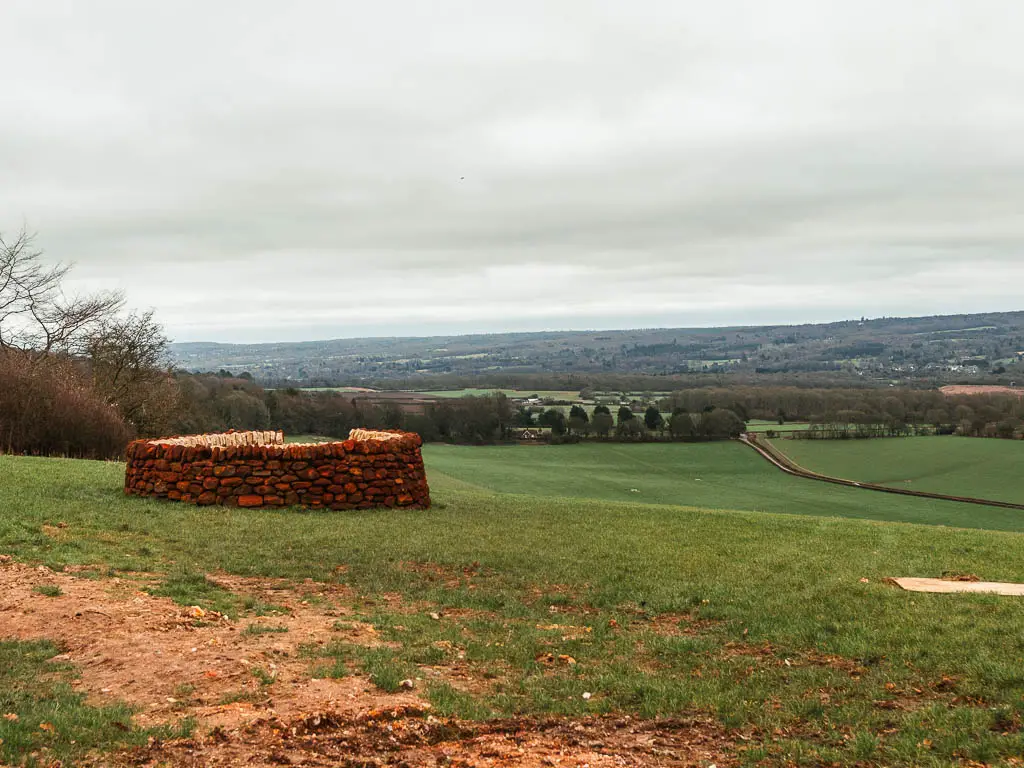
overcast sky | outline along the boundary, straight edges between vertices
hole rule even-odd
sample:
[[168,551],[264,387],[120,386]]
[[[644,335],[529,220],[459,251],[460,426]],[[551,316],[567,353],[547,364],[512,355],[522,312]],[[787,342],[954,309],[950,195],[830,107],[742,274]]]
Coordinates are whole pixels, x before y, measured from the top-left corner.
[[1024,4],[1018,0],[794,2],[575,1],[457,2],[148,2],[3,0],[0,11],[3,118],[0,122],[0,231],[11,233],[26,223],[49,258],[75,262],[74,289],[123,288],[132,306],[153,309],[175,340],[261,341],[370,335],[825,321],[853,317],[1024,309]]

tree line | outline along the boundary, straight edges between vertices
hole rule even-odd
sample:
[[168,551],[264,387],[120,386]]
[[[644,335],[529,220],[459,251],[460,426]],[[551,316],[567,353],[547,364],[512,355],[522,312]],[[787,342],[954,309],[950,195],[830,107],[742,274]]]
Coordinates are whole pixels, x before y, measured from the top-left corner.
[[753,419],[774,421],[782,429],[791,422],[811,423],[806,437],[860,437],[928,433],[1005,437],[1017,436],[1024,421],[1024,400],[1003,395],[965,395],[949,397],[940,392],[892,388],[884,390],[809,390],[795,387],[705,388],[678,391],[664,397],[634,400],[617,406],[571,404],[532,406],[516,403],[501,393],[438,400],[423,407],[422,412],[408,412],[386,401],[377,403],[342,392],[287,389],[264,390],[253,381],[224,373],[199,375],[177,374],[176,381],[183,394],[182,415],[175,424],[176,430],[194,432],[233,428],[280,428],[288,434],[343,436],[353,427],[399,428],[420,433],[426,441],[447,441],[479,444],[518,438],[523,429],[534,428],[552,442],[588,440],[705,440],[733,437],[744,431],[746,422]]
[[776,421],[781,425],[790,422],[808,422],[813,426],[808,437],[866,437],[884,435],[902,435],[926,431],[934,433],[1009,438],[1019,433],[1024,423],[1024,399],[1005,394],[947,395],[938,390],[894,389],[835,389],[813,390],[794,387],[731,387],[678,391],[660,401],[662,408],[684,407],[690,410],[697,410],[712,405],[730,408],[745,420],[756,419]]

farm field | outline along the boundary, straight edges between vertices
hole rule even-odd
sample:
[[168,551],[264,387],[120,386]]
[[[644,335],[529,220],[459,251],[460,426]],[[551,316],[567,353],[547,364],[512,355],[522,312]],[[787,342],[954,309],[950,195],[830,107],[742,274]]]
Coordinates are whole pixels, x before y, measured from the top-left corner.
[[430,444],[423,447],[424,458],[434,483],[440,478],[466,486],[496,492],[628,502],[687,505],[705,508],[848,517],[1024,532],[1024,515],[1016,511],[950,502],[876,493],[797,478],[782,473],[750,449],[737,442],[663,443],[630,444],[590,442],[572,445],[502,446],[477,447]]
[[441,398],[458,398],[468,396],[483,396],[490,395],[496,392],[501,392],[511,398],[528,398],[535,395],[541,398],[546,398],[575,401],[579,399],[579,390],[570,391],[562,390],[524,390],[491,388],[485,389],[469,388],[454,390],[432,390],[416,391],[416,393]]
[[747,422],[747,432],[762,433],[770,431],[782,432],[805,431],[809,429],[811,424],[803,422],[787,422],[781,425],[777,421],[759,420],[751,420]]
[[[378,390],[362,387],[303,387],[302,389],[306,391],[319,392],[327,391],[331,392],[348,393],[353,394],[378,392]],[[266,388],[270,390],[274,388]]]
[[[990,580],[1024,579],[1024,551],[1019,534],[829,517],[833,504],[871,503],[877,493],[819,497],[817,512],[787,515],[739,510],[745,494],[773,496],[781,509],[790,503],[738,445],[684,445],[662,456],[566,453],[558,459],[565,480],[603,475],[621,464],[634,485],[645,463],[648,475],[697,471],[720,488],[700,503],[724,510],[609,500],[619,490],[604,485],[603,497],[557,495],[552,472],[522,494],[496,493],[501,464],[529,477],[538,465],[501,449],[461,472],[447,447],[430,446],[427,462],[436,505],[429,511],[316,512],[200,508],[122,495],[122,464],[0,456],[0,706],[0,760],[16,764],[31,751],[39,764],[80,764],[104,751],[103,765],[216,764],[225,758],[259,764],[307,759],[341,765],[380,759],[418,764],[485,761],[498,755],[527,764],[788,765],[941,765],[969,761],[1006,764],[1023,751],[1024,679],[1020,674],[1024,603],[988,595],[912,595],[884,584],[885,576],[973,573]],[[894,507],[874,511],[898,520],[913,516]],[[551,459],[561,448],[518,448]],[[730,476],[748,490],[725,491]],[[910,511],[919,500],[893,497]]]
[[861,440],[774,440],[773,445],[806,469],[841,478],[901,488],[1019,503],[1024,503],[1024,441],[938,436],[867,439]]

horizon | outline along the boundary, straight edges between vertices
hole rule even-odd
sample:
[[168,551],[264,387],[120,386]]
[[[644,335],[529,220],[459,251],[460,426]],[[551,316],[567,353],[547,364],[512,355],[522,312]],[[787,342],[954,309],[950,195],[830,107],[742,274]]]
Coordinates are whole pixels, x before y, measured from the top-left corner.
[[529,334],[591,333],[626,333],[635,331],[741,329],[776,328],[827,325],[862,321],[866,323],[882,320],[904,320],[999,314],[1024,313],[1024,309],[991,309],[975,312],[958,312],[911,315],[900,314],[871,316],[864,315],[817,321],[789,322],[738,323],[711,325],[651,325],[622,327],[553,328],[535,329],[519,329],[418,334],[405,333],[399,334],[379,334],[328,336],[314,338],[286,339],[262,341],[225,341],[210,339],[172,340],[171,345],[200,344],[215,344],[229,346],[254,346],[278,344],[311,344],[350,340],[373,339],[411,339]]

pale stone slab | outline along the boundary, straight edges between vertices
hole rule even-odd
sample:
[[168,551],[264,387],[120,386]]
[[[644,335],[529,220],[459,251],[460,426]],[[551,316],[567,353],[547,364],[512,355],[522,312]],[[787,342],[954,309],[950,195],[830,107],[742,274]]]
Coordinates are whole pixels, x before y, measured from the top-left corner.
[[901,577],[888,580],[908,591],[935,593],[984,593],[1011,596],[1024,596],[1024,583],[985,582],[981,581],[976,582],[954,581],[932,578]]

